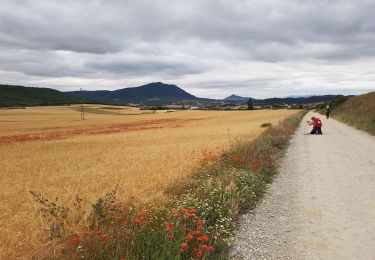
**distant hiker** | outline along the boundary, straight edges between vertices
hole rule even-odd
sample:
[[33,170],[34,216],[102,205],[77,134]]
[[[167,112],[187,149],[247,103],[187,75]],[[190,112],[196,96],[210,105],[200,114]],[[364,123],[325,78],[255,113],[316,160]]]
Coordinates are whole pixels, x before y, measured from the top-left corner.
[[331,112],[331,109],[329,105],[327,105],[326,110],[326,117],[328,120]]
[[312,125],[313,127],[312,132],[311,130],[310,134],[322,134],[321,127],[322,127],[322,123],[320,119],[317,117],[312,117],[311,120],[313,121],[307,121],[308,125]]

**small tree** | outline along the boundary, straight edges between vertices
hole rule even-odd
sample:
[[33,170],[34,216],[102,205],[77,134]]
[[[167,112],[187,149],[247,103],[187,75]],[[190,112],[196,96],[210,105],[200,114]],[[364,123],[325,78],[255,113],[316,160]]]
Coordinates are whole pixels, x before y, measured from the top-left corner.
[[247,103],[248,108],[246,109],[250,110],[254,110],[254,105],[252,99],[249,99],[247,102]]

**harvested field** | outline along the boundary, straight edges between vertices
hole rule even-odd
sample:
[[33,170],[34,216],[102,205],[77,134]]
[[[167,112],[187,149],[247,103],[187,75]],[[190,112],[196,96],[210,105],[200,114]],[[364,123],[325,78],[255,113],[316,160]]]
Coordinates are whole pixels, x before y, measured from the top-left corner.
[[[198,165],[203,152],[208,150],[214,153],[218,153],[229,146],[237,138],[253,139],[265,130],[259,126],[268,122],[275,124],[297,111],[289,110],[226,111],[177,111],[172,113],[143,111],[134,108],[97,106],[91,105],[86,115],[86,120],[79,120],[80,114],[75,107],[38,107],[23,109],[0,110],[0,167],[2,177],[0,181],[1,192],[0,219],[2,230],[0,237],[0,259],[23,257],[28,258],[44,249],[46,233],[41,230],[42,225],[36,205],[29,193],[30,189],[51,198],[58,196],[62,205],[71,203],[77,193],[84,198],[83,206],[87,208],[103,194],[119,185],[119,198],[125,200],[133,195],[137,200],[145,202],[155,199],[163,200],[163,190],[170,184],[182,178],[188,178],[193,169]],[[97,113],[96,110],[104,110],[111,113]]]

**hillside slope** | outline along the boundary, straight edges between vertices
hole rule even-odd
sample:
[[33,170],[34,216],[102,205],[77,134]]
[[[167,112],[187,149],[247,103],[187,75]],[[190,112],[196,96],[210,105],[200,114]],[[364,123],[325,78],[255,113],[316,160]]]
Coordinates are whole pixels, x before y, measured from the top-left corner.
[[[53,89],[45,88],[28,87],[13,85],[0,85],[0,107],[26,106],[33,106],[58,105],[73,104],[77,104],[81,102],[81,98],[69,96],[59,91]],[[87,100],[83,100],[87,103],[90,102]]]
[[[371,92],[366,94],[365,94],[348,98],[344,98],[339,96],[334,99],[326,104],[330,105],[332,109],[332,117],[353,126],[366,131],[375,136],[375,92]],[[325,112],[324,108],[320,108],[319,112],[324,113]]]

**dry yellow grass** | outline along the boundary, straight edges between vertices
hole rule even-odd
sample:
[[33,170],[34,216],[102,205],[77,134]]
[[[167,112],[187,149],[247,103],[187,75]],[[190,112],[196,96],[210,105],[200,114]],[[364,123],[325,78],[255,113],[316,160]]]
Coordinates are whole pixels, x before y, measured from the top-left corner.
[[[43,240],[44,233],[41,229],[41,221],[38,217],[37,206],[28,193],[31,189],[51,198],[58,196],[61,203],[70,203],[77,193],[84,197],[84,207],[89,208],[92,203],[106,192],[119,185],[119,198],[135,197],[144,200],[162,196],[163,189],[170,184],[189,175],[198,163],[197,159],[205,148],[216,153],[228,147],[235,138],[255,138],[263,131],[260,125],[266,122],[275,124],[297,111],[283,110],[240,111],[179,111],[171,113],[141,114],[151,111],[140,111],[136,109],[113,110],[113,114],[102,114],[88,113],[84,121],[79,120],[79,113],[70,107],[36,107],[27,109],[7,110],[0,110],[0,168],[1,172],[0,189],[0,223],[2,230],[0,234],[0,258],[27,258],[38,253],[45,246]],[[35,136],[34,141],[18,137],[25,134]],[[42,136],[49,136],[44,141]],[[7,143],[6,139],[13,140]]]

